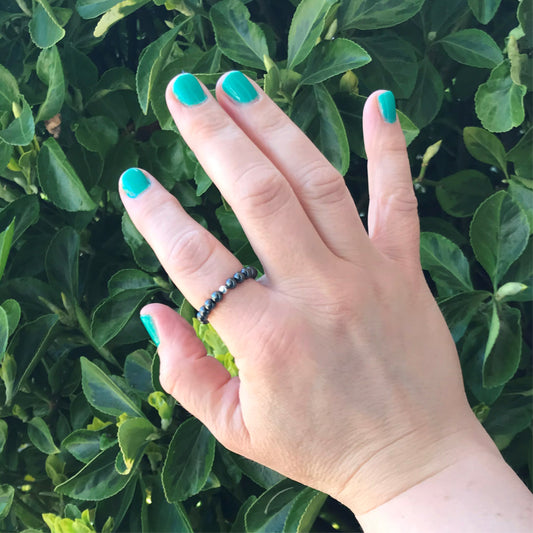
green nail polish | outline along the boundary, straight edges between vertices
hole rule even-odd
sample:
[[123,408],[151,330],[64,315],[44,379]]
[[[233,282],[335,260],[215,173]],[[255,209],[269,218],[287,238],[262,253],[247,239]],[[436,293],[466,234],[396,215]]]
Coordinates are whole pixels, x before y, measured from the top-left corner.
[[180,102],[187,106],[192,106],[197,105],[205,101],[207,97],[202,87],[194,76],[188,73],[183,73],[176,78],[173,85],[173,93]]
[[141,193],[149,187],[150,183],[149,179],[145,175],[140,169],[136,168],[131,168],[123,172],[121,181],[123,190],[126,192],[127,196],[131,198],[135,198]]
[[382,93],[378,96],[379,107],[384,120],[389,123],[394,123],[396,120],[396,114],[395,97],[391,91],[387,91]]
[[239,103],[248,103],[258,98],[258,93],[248,79],[239,71],[232,71],[226,75],[222,83],[223,90],[235,101]]
[[141,315],[140,318],[143,324],[154,343],[159,347],[160,341],[154,323],[150,315]]

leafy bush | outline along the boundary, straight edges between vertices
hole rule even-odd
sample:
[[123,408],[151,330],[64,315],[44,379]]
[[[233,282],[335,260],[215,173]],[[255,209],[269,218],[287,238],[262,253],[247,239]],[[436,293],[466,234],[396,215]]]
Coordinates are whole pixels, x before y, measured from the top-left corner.
[[[527,333],[531,323],[533,197],[532,96],[533,3],[508,0],[290,0],[3,0],[0,9],[0,406],[0,531],[115,531],[352,531],[359,529],[350,512],[329,498],[227,451],[159,387],[157,356],[137,316],[140,306],[153,299],[171,304],[192,320],[192,312],[125,213],[116,191],[119,173],[131,166],[145,167],[179,198],[190,214],[229,246],[244,263],[259,265],[235,217],[174,128],[164,102],[164,87],[177,72],[192,71],[211,88],[222,72],[237,68],[254,77],[342,172],[365,220],[368,201],[360,115],[367,95],[377,88],[391,89],[397,96],[400,119],[407,139],[420,207],[422,263],[458,346],[470,404],[514,469],[531,485],[531,344]],[[231,366],[232,358],[212,329],[197,329],[212,354]],[[424,328],[423,317],[412,316]]]

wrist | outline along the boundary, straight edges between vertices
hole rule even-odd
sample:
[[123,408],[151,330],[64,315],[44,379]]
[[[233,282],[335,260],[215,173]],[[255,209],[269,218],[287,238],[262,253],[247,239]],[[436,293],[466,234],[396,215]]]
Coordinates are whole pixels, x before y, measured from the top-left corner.
[[402,438],[376,452],[357,469],[348,482],[340,491],[331,495],[348,507],[358,516],[363,515],[383,505],[408,491],[473,457],[486,456],[501,460],[501,456],[495,445],[473,414],[469,412],[464,424],[451,429],[412,431]]
[[458,531],[465,533],[502,533],[510,531],[517,533],[530,532],[533,521],[533,497],[528,489],[498,453],[483,449],[458,461],[447,468],[424,480],[369,512],[357,515],[358,521],[366,533],[388,533],[392,531],[401,531],[405,533],[424,533],[428,531],[435,533]]

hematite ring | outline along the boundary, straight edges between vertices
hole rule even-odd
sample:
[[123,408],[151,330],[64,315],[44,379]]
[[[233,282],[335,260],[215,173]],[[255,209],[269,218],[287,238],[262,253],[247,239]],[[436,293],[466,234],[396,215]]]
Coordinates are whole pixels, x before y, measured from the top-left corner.
[[254,267],[246,266],[226,280],[225,284],[221,286],[211,294],[210,298],[206,300],[204,304],[198,311],[196,316],[199,322],[203,324],[208,324],[208,315],[223,298],[224,294],[226,294],[228,290],[233,289],[239,284],[248,279],[256,279],[258,272]]

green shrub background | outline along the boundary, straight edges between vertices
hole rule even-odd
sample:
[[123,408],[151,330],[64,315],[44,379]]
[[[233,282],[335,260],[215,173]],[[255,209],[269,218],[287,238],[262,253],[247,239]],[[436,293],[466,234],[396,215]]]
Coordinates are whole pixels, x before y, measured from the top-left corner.
[[[180,71],[194,72],[211,90],[222,72],[238,68],[258,81],[344,175],[365,221],[368,199],[361,118],[365,98],[375,89],[390,89],[396,94],[401,122],[407,139],[422,225],[421,253],[423,266],[457,344],[469,399],[475,412],[517,473],[531,487],[532,460],[531,301],[533,295],[532,234],[533,223],[532,100],[533,3],[525,0],[177,0],[1,0],[0,15],[0,531],[104,532],[311,531],[359,531],[352,514],[334,500],[223,449],[203,426],[163,392],[158,381],[158,357],[137,316],[140,306],[153,300],[170,304],[192,321],[192,311],[125,213],[117,193],[117,178],[127,167],[140,166],[153,173],[180,201],[189,213],[235,252],[243,263],[259,265],[234,215],[177,133],[164,103],[164,87]],[[212,328],[197,329],[210,352],[230,367],[233,359]],[[424,317],[411,317],[424,329]]]

